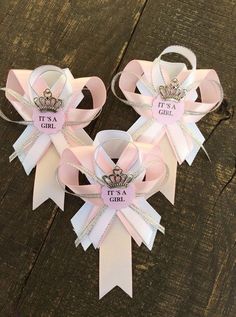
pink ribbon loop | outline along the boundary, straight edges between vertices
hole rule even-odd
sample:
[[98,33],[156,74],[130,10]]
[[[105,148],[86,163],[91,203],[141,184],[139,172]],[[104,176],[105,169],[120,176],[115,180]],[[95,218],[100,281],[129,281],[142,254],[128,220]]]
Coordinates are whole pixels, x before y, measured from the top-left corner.
[[[28,175],[36,165],[36,171],[33,200],[33,209],[37,208],[39,205],[49,198],[52,198],[59,207],[63,210],[64,200],[64,192],[55,180],[55,175],[61,153],[70,146],[81,144],[90,144],[92,141],[83,129],[87,125],[98,116],[106,100],[106,90],[102,80],[97,77],[79,78],[75,79],[68,69],[64,69],[51,65],[45,65],[39,67],[32,71],[28,70],[11,70],[8,75],[6,87],[1,89],[6,91],[6,96],[13,106],[23,119],[23,121],[14,121],[8,118],[1,110],[0,115],[6,121],[28,126],[13,146],[15,151],[9,158],[11,162],[17,155]],[[92,98],[92,109],[79,109],[77,108],[84,97],[84,89],[89,90]]]
[[[60,165],[58,169],[58,179],[62,186],[67,186],[73,193],[85,201],[84,205],[71,220],[74,229],[77,235],[76,246],[81,243],[85,251],[91,243],[100,250],[100,297],[116,285],[120,286],[131,296],[132,291],[130,274],[131,270],[123,272],[130,283],[125,287],[119,278],[120,267],[114,264],[111,269],[117,278],[114,282],[114,276],[111,277],[104,267],[106,262],[103,257],[108,257],[114,237],[114,231],[119,232],[126,245],[120,245],[120,255],[116,257],[119,264],[124,260],[124,256],[131,259],[131,246],[127,255],[122,254],[122,250],[126,250],[130,243],[130,236],[139,244],[143,243],[151,250],[158,229],[164,234],[164,229],[160,224],[161,217],[149,204],[146,199],[155,193],[162,184],[166,181],[167,167],[160,157],[160,152],[157,146],[133,142],[129,134],[122,131],[109,130],[99,132],[91,146],[80,146],[65,150],[62,155]],[[82,185],[79,172],[84,173],[90,185]],[[112,286],[108,287],[109,281],[113,281]],[[106,279],[108,274],[110,278]],[[117,241],[113,241],[115,245]]]

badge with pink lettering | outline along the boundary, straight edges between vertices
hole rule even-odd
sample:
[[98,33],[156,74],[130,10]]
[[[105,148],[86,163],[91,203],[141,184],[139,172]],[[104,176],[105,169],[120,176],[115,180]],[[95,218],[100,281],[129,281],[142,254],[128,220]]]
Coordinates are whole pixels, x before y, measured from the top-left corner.
[[56,98],[52,96],[52,91],[48,88],[43,91],[43,96],[37,97],[34,98],[34,102],[36,106],[33,112],[32,118],[35,126],[41,133],[51,134],[59,132],[62,128],[65,120],[65,114],[63,110],[63,103],[62,99]]
[[108,175],[104,175],[102,178],[106,185],[102,187],[101,194],[104,204],[116,210],[127,207],[129,206],[135,197],[135,190],[134,185],[129,183],[133,180],[132,174],[128,175],[128,174],[123,173],[123,171],[119,166],[115,166],[112,174]]
[[132,202],[135,197],[135,192],[134,188],[131,183],[129,186],[122,188],[110,188],[106,186],[103,186],[101,192],[101,196],[104,202],[104,204],[114,209],[119,210],[122,208],[125,208],[129,206]]
[[53,134],[59,132],[62,128],[64,124],[65,120],[65,115],[63,111],[53,112],[48,112],[50,111],[45,112],[41,112],[36,109],[34,109],[33,114],[33,119],[34,125],[40,132],[48,134]]
[[152,109],[153,113],[153,116],[157,121],[158,122],[162,124],[170,124],[174,123],[179,120],[180,120],[184,113],[184,103],[185,102],[181,101],[164,100],[159,96],[155,98],[154,97],[152,106],[153,105]]

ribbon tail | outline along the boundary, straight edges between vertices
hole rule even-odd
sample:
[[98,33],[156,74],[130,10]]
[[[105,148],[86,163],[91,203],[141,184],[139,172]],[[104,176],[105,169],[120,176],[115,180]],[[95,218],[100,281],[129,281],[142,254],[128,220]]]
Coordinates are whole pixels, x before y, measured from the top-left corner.
[[187,163],[191,166],[199,150],[202,148],[209,160],[209,156],[207,152],[205,152],[205,148],[203,146],[205,139],[201,132],[195,123],[188,123],[184,124],[183,122],[182,126],[186,133],[187,133],[187,137],[190,138],[193,144],[193,148],[186,158]]
[[185,159],[186,159],[187,155],[191,152],[192,148],[190,148],[183,130],[182,129],[178,124],[178,123],[174,124],[168,125],[166,127],[166,133],[168,137],[170,143],[175,154],[177,160],[179,164],[182,164]]
[[[49,136],[45,134],[41,134],[32,145],[30,148],[22,158],[21,162],[27,175],[29,175],[32,170],[43,156],[44,156],[44,154],[48,149],[50,145],[51,142]],[[16,149],[14,144],[14,147],[17,151],[17,147]]]
[[76,248],[80,242],[81,244],[85,251],[86,251],[89,246],[91,245],[91,241],[88,236],[86,231],[86,235],[80,241],[78,234],[79,233],[83,231],[89,218],[92,213],[93,215],[93,210],[97,211],[95,210],[98,208],[93,205],[93,204],[86,202],[79,210],[71,219],[71,223],[76,234],[77,234],[77,238],[75,242],[75,244]]
[[99,297],[100,299],[116,286],[118,286],[132,298],[132,252],[131,237],[119,219],[116,216],[109,231],[102,242],[100,246],[99,253]]
[[176,158],[173,151],[168,139],[166,135],[161,139],[159,145],[162,153],[166,163],[168,167],[168,177],[167,181],[163,184],[161,185],[160,192],[173,204],[174,204],[175,198],[176,178],[177,170],[177,163]]
[[[32,147],[32,143],[28,141],[31,140],[33,141],[33,136],[36,135],[37,131],[34,127],[30,125],[31,126],[27,126],[20,136],[18,138],[13,145],[13,147],[15,151],[9,158],[10,163],[14,158],[18,156],[19,159],[23,166],[23,167],[28,176],[34,167],[34,164],[30,164],[33,165],[29,168],[25,166],[24,161],[30,148]],[[29,144],[29,149],[27,146],[25,149],[24,145],[27,143],[28,146]]]
[[63,210],[64,206],[64,201],[65,193],[62,187],[57,181],[56,177],[55,177],[60,158],[54,146],[51,145],[48,149],[44,155],[37,164],[35,177],[33,197],[33,210],[38,207],[48,199],[52,199],[56,203],[59,208]]

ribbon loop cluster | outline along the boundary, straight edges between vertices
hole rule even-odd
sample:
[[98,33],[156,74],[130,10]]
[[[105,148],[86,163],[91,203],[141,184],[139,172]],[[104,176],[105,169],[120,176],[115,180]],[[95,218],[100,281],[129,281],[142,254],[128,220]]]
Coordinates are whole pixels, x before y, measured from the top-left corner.
[[[52,198],[61,209],[63,209],[64,199],[64,192],[55,180],[55,174],[59,161],[60,156],[65,149],[78,144],[90,144],[92,141],[82,128],[87,125],[99,114],[106,99],[106,89],[101,79],[97,77],[79,78],[75,79],[68,69],[64,69],[51,65],[45,65],[39,67],[32,71],[26,70],[10,70],[8,77],[6,87],[1,89],[5,91],[7,98],[24,120],[21,121],[14,121],[7,117],[1,109],[0,112],[0,117],[9,122],[28,126],[14,144],[14,153],[9,156],[10,162],[18,156],[28,176],[34,167],[37,167],[36,172],[33,201],[33,210],[49,198]],[[92,109],[79,109],[78,106],[84,97],[83,88],[90,90],[93,103]]]
[[[80,146],[65,150],[62,155],[61,162],[58,172],[58,177],[60,182],[85,201],[85,203],[71,220],[75,232],[77,236],[75,243],[77,247],[80,243],[85,250],[92,244],[100,250],[100,298],[115,285],[121,286],[131,297],[132,291],[130,274],[131,258],[131,249],[130,236],[140,245],[144,243],[151,251],[157,231],[164,233],[164,228],[160,223],[161,217],[151,206],[146,199],[151,196],[166,179],[167,168],[165,164],[160,158],[159,148],[134,142],[128,133],[121,131],[100,131],[91,146]],[[107,271],[106,266],[113,251],[115,241],[113,237],[113,246],[109,242],[119,226],[119,239],[124,239],[116,255],[116,264]],[[79,171],[85,174],[90,184],[85,186],[80,182]],[[121,274],[122,262],[125,257],[130,260],[126,270]],[[111,184],[105,181],[103,176],[110,177]],[[132,175],[130,182],[125,183],[126,178]],[[124,255],[124,250],[129,250],[128,255]],[[127,282],[123,285],[124,275]]]

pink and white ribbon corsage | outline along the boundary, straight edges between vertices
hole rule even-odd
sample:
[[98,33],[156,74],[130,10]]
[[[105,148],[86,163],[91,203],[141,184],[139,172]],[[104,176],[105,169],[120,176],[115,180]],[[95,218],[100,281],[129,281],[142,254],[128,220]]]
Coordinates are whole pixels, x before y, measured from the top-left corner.
[[[140,60],[134,60],[128,63],[123,72],[118,73],[113,79],[112,86],[112,90],[116,97],[124,103],[133,107],[140,117],[131,127],[128,131],[132,136],[134,140],[155,144],[159,144],[168,165],[170,174],[169,182],[166,187],[163,187],[162,191],[171,202],[174,203],[175,183],[177,163],[181,164],[185,159],[190,166],[200,148],[208,155],[203,146],[204,138],[196,124],[204,115],[214,110],[221,104],[223,97],[223,91],[218,77],[215,71],[211,69],[196,69],[196,56],[192,51],[184,47],[178,46],[169,46],[152,62]],[[185,57],[191,65],[191,69],[188,69],[184,63],[167,62],[162,60],[163,55],[168,53],[176,53]],[[126,99],[120,98],[116,92],[115,87],[115,83],[120,75],[119,86]]]
[[[23,119],[22,121],[14,121],[10,119],[0,109],[0,116],[6,121],[27,126],[25,130],[13,145],[15,151],[9,158],[10,162],[18,156],[28,176],[36,165],[36,169],[33,198],[33,210],[49,198],[51,198],[62,210],[64,205],[64,192],[56,180],[55,175],[61,154],[65,148],[78,144],[90,144],[92,141],[83,128],[89,124],[99,113],[106,99],[106,89],[101,79],[97,77],[78,78],[74,78],[69,69],[61,69],[58,67],[50,65],[45,65],[39,67],[34,70],[10,70],[7,80],[6,88],[2,88],[5,92],[8,99]],[[83,90],[89,90],[92,98],[93,105],[92,109],[77,109],[84,96]]]
[[[160,223],[161,217],[146,200],[157,191],[168,175],[165,165],[160,157],[160,153],[157,146],[133,142],[131,136],[126,132],[114,130],[107,130],[98,133],[92,146],[80,146],[65,150],[62,155],[58,175],[59,182],[70,189],[73,195],[81,197],[85,203],[71,220],[77,238],[75,242],[77,247],[80,243],[85,251],[91,244],[99,250],[99,298],[103,296],[117,285],[132,297],[132,261],[131,236],[139,246],[143,243],[151,250],[158,230],[164,233],[164,228]],[[85,173],[90,185],[82,185],[80,179],[79,172]]]

